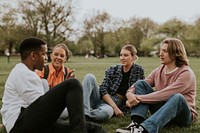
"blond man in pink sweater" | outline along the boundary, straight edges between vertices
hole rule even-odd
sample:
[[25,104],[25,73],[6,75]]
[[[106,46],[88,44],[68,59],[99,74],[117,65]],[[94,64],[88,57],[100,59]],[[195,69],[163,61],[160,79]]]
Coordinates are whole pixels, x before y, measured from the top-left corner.
[[[121,133],[127,132],[132,133],[136,132],[139,133],[158,133],[161,128],[168,124],[175,124],[179,126],[186,126],[190,125],[194,121],[195,121],[198,115],[195,109],[196,85],[196,79],[195,75],[189,66],[186,53],[185,48],[183,44],[179,39],[171,38],[167,38],[162,42],[160,50],[160,59],[161,65],[150,73],[150,75],[144,80],[140,80],[130,87],[126,94],[127,99],[126,104],[128,107],[132,108],[131,115],[132,122],[125,128],[117,129],[116,132]],[[149,117],[149,110],[151,114]]]

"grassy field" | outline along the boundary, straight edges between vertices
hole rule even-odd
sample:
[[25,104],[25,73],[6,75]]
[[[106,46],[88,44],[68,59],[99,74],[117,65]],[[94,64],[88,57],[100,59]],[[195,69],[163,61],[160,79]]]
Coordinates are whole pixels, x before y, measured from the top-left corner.
[[[109,66],[114,65],[119,63],[119,58],[115,58],[95,59],[86,59],[83,57],[71,57],[66,65],[67,65],[71,68],[77,69],[76,70],[75,75],[81,82],[85,74],[89,73],[93,73],[97,78],[98,83],[100,84],[104,76],[104,72]],[[11,57],[9,63],[7,62],[7,58],[5,57],[0,57],[0,98],[2,98],[4,87],[5,82],[10,71],[14,66],[16,63],[20,62],[20,61],[19,57]],[[98,123],[100,124],[107,129],[109,133],[115,133],[116,128],[127,126],[130,122],[130,116],[128,115],[122,118],[118,118],[112,117],[109,121],[102,123]],[[198,121],[194,124],[192,126],[188,127],[181,128],[173,126],[169,127],[166,127],[161,130],[160,133],[175,133],[179,132],[184,133],[196,133],[200,132],[200,125],[199,118],[198,117]],[[200,59],[198,58],[189,58],[190,62],[190,65],[194,72],[195,72],[197,80],[197,96],[196,100],[197,108],[198,113],[200,114],[200,95],[199,97],[200,89],[200,65],[199,63]],[[159,58],[155,57],[150,58],[146,57],[140,57],[136,64],[138,64],[142,65],[145,71],[145,76],[147,76],[155,67],[159,66],[160,62],[159,63]],[[2,130],[4,129],[0,129],[0,133],[4,133],[6,132]],[[1,120],[0,118],[0,123],[2,123]],[[0,103],[0,108],[1,106],[1,101]]]

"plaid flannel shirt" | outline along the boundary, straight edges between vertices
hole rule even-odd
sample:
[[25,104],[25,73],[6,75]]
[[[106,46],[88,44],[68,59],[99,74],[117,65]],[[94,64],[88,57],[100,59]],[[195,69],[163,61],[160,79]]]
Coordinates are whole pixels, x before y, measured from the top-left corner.
[[[119,87],[122,80],[122,65],[114,65],[116,66],[112,66],[106,70],[104,79],[103,80],[102,85],[101,83],[99,90],[100,88],[100,95],[101,97],[105,95],[105,94],[114,95],[117,90]],[[136,81],[140,79],[144,79],[145,78],[144,73],[144,71],[142,67],[136,64],[133,64],[133,68],[132,66],[131,70],[132,68],[129,79],[128,84],[129,87],[136,82]]]

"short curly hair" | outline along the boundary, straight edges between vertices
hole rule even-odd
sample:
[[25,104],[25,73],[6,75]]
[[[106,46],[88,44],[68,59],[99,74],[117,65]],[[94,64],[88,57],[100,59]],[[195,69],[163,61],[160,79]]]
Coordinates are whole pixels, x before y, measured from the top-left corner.
[[21,56],[21,60],[22,60],[26,59],[28,55],[29,55],[31,51],[38,51],[41,47],[41,45],[46,45],[47,43],[43,40],[39,38],[35,37],[31,37],[24,39],[20,44],[19,51]]

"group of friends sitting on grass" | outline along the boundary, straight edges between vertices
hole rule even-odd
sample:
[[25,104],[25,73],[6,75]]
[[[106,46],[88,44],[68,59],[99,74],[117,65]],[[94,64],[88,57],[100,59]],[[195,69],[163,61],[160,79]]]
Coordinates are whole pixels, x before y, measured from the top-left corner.
[[156,68],[145,78],[143,67],[137,64],[138,57],[136,48],[130,43],[126,44],[121,48],[120,55],[120,64],[115,65],[110,67],[105,71],[105,75],[100,85],[98,85],[95,75],[90,73],[86,74],[81,83],[74,74],[74,70],[64,66],[70,55],[70,51],[65,44],[59,44],[54,47],[50,56],[51,61],[48,65],[44,66],[47,59],[47,44],[43,39],[32,37],[23,39],[20,45],[19,50],[21,57],[21,62],[15,65],[8,77],[5,84],[5,88],[2,100],[1,114],[3,123],[8,133],[64,133],[68,132],[73,133],[104,133],[109,132],[99,124],[95,123],[107,121],[112,117],[122,117],[126,114],[130,115],[131,119],[127,126],[116,129],[116,133],[158,133],[160,129],[169,124],[175,124],[179,126],[186,126],[190,125],[196,120],[198,115],[195,109],[196,85],[196,80],[195,75],[189,66],[185,48],[181,40],[174,38],[166,38],[160,45],[160,50],[159,55],[161,65]]

